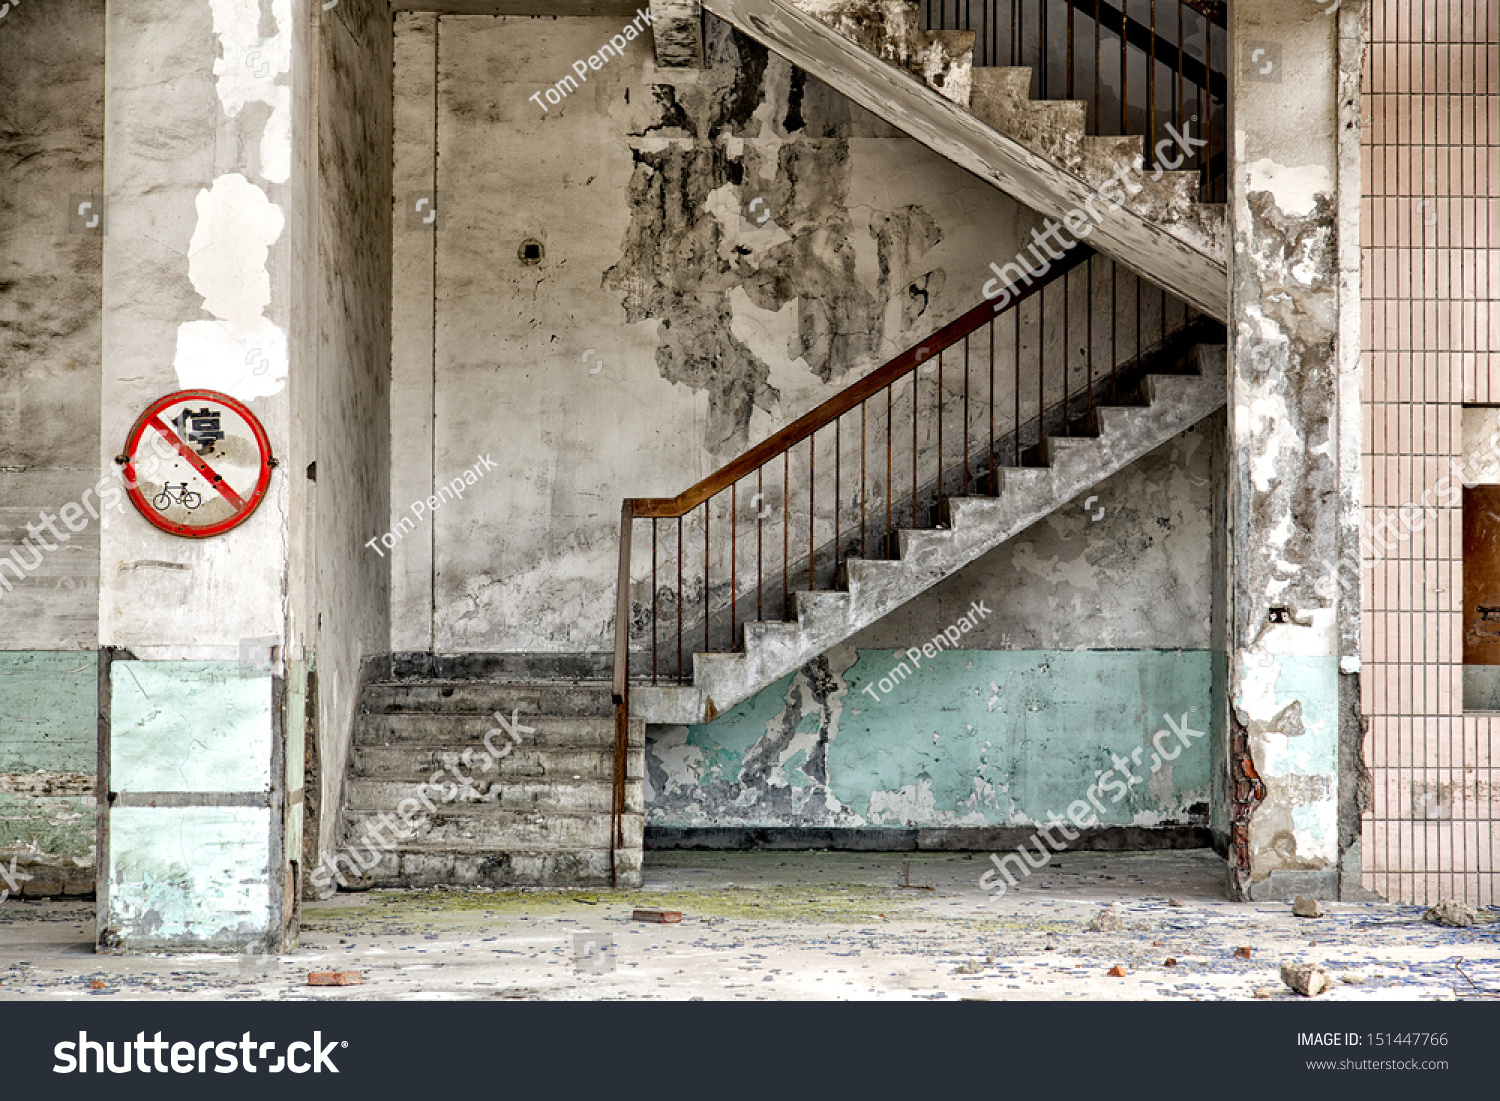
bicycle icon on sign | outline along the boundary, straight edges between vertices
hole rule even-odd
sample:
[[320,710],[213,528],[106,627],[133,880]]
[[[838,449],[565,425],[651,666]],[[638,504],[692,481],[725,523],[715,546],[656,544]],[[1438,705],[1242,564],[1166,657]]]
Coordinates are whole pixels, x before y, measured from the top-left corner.
[[202,504],[202,498],[200,494],[188,489],[188,483],[177,483],[178,492],[173,492],[174,487],[172,483],[165,483],[161,492],[152,501],[158,511],[165,511],[175,503],[180,504],[190,510],[194,510]]

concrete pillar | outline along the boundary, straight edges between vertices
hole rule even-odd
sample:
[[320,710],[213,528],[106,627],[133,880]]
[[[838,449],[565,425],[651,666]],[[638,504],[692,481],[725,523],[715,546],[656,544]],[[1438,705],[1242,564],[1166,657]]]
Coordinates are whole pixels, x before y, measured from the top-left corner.
[[307,585],[302,566],[305,447],[301,426],[306,395],[305,260],[309,252],[308,7],[289,0],[110,0],[107,7],[105,194],[110,222],[104,250],[101,461],[111,470],[135,419],[152,400],[178,389],[209,388],[243,400],[264,425],[279,463],[264,501],[246,523],[215,538],[187,539],[158,530],[130,507],[105,514],[100,569],[100,783],[99,946],[102,951],[279,949],[292,928],[301,748],[287,743],[287,654],[301,651],[299,615]]
[[1359,501],[1357,48],[1354,92],[1346,76],[1351,52],[1340,45],[1351,30],[1358,42],[1362,2],[1318,4],[1310,0],[1267,0],[1231,6],[1233,171],[1229,197],[1232,240],[1230,339],[1229,563],[1230,893],[1239,898],[1339,897],[1340,666],[1357,673],[1359,590],[1332,581],[1333,567],[1350,544]]

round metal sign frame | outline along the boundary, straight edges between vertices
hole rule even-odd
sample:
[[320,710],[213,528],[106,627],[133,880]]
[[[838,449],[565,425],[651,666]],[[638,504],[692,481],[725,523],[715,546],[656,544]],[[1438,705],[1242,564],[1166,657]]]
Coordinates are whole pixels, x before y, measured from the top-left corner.
[[[247,520],[265,496],[275,464],[267,434],[256,416],[243,403],[220,392],[203,389],[176,391],[157,399],[139,417],[127,438],[123,468],[127,493],[141,514],[154,526],[171,534],[188,538],[207,538],[227,532]],[[160,412],[176,403],[204,400],[224,407],[242,419],[254,435],[260,458],[258,478],[250,492],[242,497],[159,417]],[[196,526],[175,522],[161,514],[141,491],[136,473],[136,464],[143,437],[149,429],[158,432],[235,511],[229,518],[208,525]]]

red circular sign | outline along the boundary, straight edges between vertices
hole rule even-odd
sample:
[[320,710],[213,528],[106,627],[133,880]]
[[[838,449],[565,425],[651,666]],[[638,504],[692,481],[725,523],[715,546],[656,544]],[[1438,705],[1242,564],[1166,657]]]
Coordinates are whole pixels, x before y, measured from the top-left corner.
[[187,390],[169,394],[152,403],[133,426],[125,448],[124,475],[129,496],[143,516],[159,529],[184,537],[203,538],[223,533],[245,521],[264,497],[274,464],[267,435],[255,415],[241,402],[212,390]]

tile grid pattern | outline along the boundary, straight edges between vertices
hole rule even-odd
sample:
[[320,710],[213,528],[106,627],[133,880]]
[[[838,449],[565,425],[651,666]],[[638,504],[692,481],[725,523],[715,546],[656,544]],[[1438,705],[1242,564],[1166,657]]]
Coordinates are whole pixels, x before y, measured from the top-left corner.
[[[1460,454],[1463,404],[1500,404],[1500,49],[1500,0],[1371,0],[1365,79],[1363,247],[1366,522],[1371,525],[1434,488]],[[1376,562],[1364,579],[1362,707],[1368,723],[1364,755],[1372,771],[1373,797],[1363,828],[1364,885],[1391,899],[1422,904],[1453,896],[1474,905],[1497,904],[1496,851],[1500,846],[1494,762],[1500,719],[1462,711],[1462,513],[1456,502],[1429,512],[1430,519]]]

